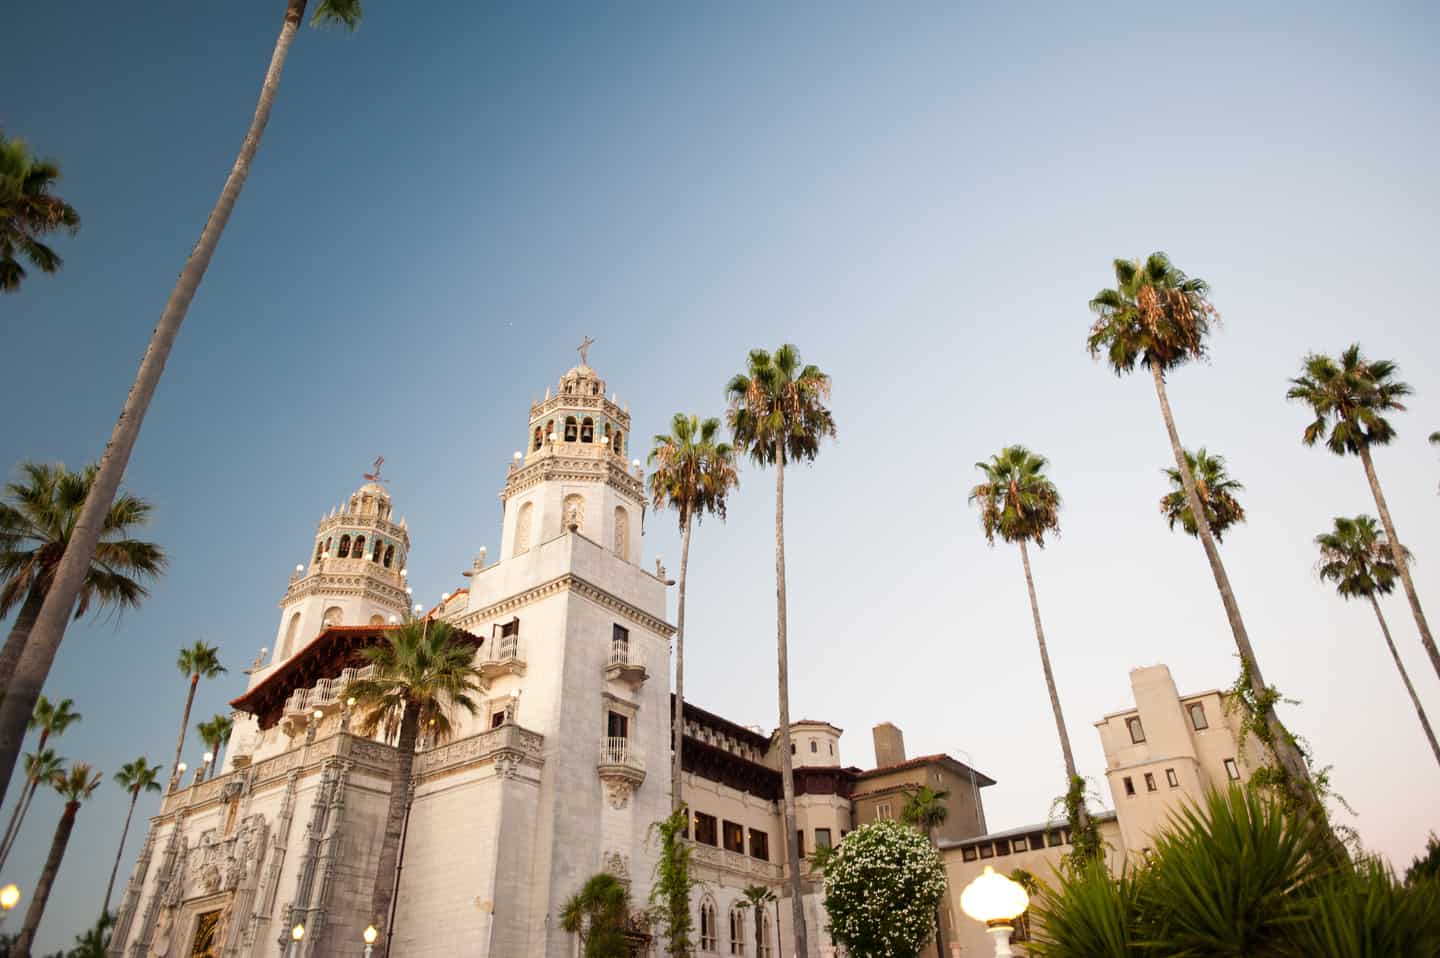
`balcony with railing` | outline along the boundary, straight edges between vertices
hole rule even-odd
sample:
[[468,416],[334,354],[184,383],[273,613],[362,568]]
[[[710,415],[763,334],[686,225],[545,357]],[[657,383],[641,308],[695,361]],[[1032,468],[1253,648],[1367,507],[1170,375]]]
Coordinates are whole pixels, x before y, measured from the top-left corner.
[[633,688],[637,688],[647,680],[648,674],[640,650],[631,644],[628,638],[614,638],[611,643],[611,647],[604,672],[608,679],[622,681],[628,684]]
[[645,780],[645,769],[643,756],[633,742],[627,738],[610,736],[602,739],[597,770],[600,777],[607,787],[612,805],[617,808],[623,808],[630,794]]
[[482,678],[488,682],[505,675],[524,675],[526,665],[523,645],[518,634],[497,636],[483,645],[479,668]]
[[310,719],[315,711],[327,712],[340,707],[344,703],[346,689],[352,682],[373,677],[375,670],[373,664],[358,668],[345,668],[338,677],[320,679],[313,687],[295,689],[284,703],[282,721],[302,724]]

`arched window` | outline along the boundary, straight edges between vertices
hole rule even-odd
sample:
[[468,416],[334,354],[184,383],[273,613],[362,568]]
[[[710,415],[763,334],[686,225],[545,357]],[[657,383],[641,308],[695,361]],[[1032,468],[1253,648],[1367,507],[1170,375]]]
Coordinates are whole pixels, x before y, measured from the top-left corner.
[[385,625],[385,620],[383,616],[379,614],[375,614],[370,617],[369,625],[373,627],[381,627]]
[[344,558],[348,557],[350,546],[350,538],[348,534],[342,536],[337,554],[338,558]]
[[291,655],[298,632],[301,616],[297,611],[291,617],[287,626],[283,644],[275,661],[280,661],[287,658]]
[[564,441],[569,442],[575,442],[578,438],[578,424],[574,416],[566,417],[565,424]]
[[360,559],[364,559],[365,537],[362,535],[355,538],[353,542],[351,551],[354,558]]
[[617,506],[614,510],[614,552],[621,560],[629,561],[628,550],[628,513],[624,508]]
[[594,440],[594,423],[592,418],[587,416],[582,420],[580,431],[580,441],[584,443],[592,443]]
[[322,628],[329,628],[343,624],[343,613],[340,607],[336,606],[332,606],[327,608],[322,619]]
[[544,429],[545,438],[548,439],[554,435],[555,431],[555,423],[553,419],[546,422]]
[[333,544],[333,537],[327,537],[325,542],[324,553],[327,557],[331,551]]
[[701,951],[718,952],[718,925],[716,908],[714,902],[707,898],[700,902],[700,933],[699,938]]
[[382,558],[384,545],[383,540],[377,539],[374,544],[371,560],[375,562],[380,562]]
[[317,544],[315,556],[315,561],[320,561],[325,550],[325,543],[322,541],[317,541]]
[[527,502],[521,506],[517,518],[513,541],[512,556],[520,555],[529,550],[531,538],[531,526],[533,511],[533,503]]
[[772,929],[772,923],[769,912],[762,908],[759,912],[760,918],[760,933],[759,944],[760,952],[758,958],[772,958],[772,949],[771,940],[773,936]]
[[611,441],[612,451],[617,455],[624,456],[623,437],[623,431],[616,429],[612,435],[612,443]]
[[541,427],[537,426],[534,431],[532,447],[532,450],[538,450],[541,448],[543,439]]
[[387,547],[384,554],[383,562],[384,568],[389,568],[392,566],[394,555],[394,545]]
[[729,914],[729,954],[741,956],[745,955],[745,934],[744,911],[737,905],[732,905]]

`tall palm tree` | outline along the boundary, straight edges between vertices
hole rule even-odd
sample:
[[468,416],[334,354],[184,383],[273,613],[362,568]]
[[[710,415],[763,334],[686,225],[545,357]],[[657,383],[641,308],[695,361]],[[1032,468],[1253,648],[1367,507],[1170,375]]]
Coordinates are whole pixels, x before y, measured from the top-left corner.
[[234,720],[230,715],[216,714],[211,719],[197,724],[197,731],[211,754],[212,760],[206,772],[206,778],[213,777],[221,762],[221,752],[233,729]]
[[[78,549],[68,550],[32,631],[32,638],[6,700],[0,704],[0,803],[20,750],[24,721],[42,687],[63,639],[67,619],[85,580],[88,560],[103,532],[104,520],[115,498],[140,430],[178,332],[218,245],[246,179],[271,114],[284,63],[305,12],[308,0],[286,0],[283,22],[247,133],[218,199],[169,296],[99,465],[95,484],[76,523],[73,539]],[[361,19],[361,0],[319,0],[312,22],[339,24],[353,29]]]
[[415,746],[423,722],[436,742],[448,739],[452,732],[451,713],[457,707],[472,715],[478,710],[473,695],[481,690],[480,674],[475,665],[475,648],[443,621],[411,618],[362,653],[368,664],[376,668],[371,678],[350,683],[344,695],[355,698],[362,735],[372,736],[385,726],[398,722],[397,769],[390,791],[388,812],[372,898],[372,923],[385,934],[376,948],[376,958],[385,958],[389,945],[390,906],[394,896],[400,847],[409,801]]
[[738,903],[742,907],[747,907],[753,910],[754,917],[756,948],[755,954],[756,958],[762,958],[765,951],[763,933],[763,916],[767,905],[776,901],[776,896],[767,886],[757,884],[746,886],[742,891],[742,900]]
[[[42,780],[48,780],[53,769],[46,770],[37,777],[32,768],[36,756],[47,754],[46,744],[51,737],[62,735],[72,725],[81,720],[82,716],[73,709],[73,700],[68,698],[52,704],[43,694],[38,700],[28,726],[29,730],[38,730],[40,734],[33,755],[27,757],[27,777],[28,787],[23,791],[0,843],[0,867],[7,858],[36,789]],[[55,757],[56,768],[64,760]],[[47,752],[53,757],[54,752]]]
[[[1028,553],[1028,542],[1043,548],[1046,534],[1059,534],[1060,494],[1045,472],[1048,460],[1023,446],[1013,445],[1004,448],[989,461],[975,463],[985,479],[969,493],[969,502],[979,505],[983,531],[991,546],[997,537],[1017,545],[1021,556],[1044,677],[1061,746],[1068,793],[1079,778],[1043,631]],[[1083,801],[1077,811],[1078,819],[1071,827],[1084,828],[1087,814]]]
[[[1217,542],[1223,541],[1223,533],[1234,524],[1246,521],[1245,511],[1234,494],[1244,490],[1244,485],[1229,476],[1224,458],[1201,447],[1193,454],[1187,450],[1183,453],[1195,481],[1197,494],[1203,506],[1207,522]],[[1172,488],[1161,500],[1160,509],[1173,531],[1178,523],[1191,537],[1198,537],[1198,527],[1190,510],[1180,470],[1174,467],[1163,469]]]
[[[1159,251],[1142,261],[1117,259],[1113,264],[1117,286],[1099,291],[1088,306],[1097,315],[1086,340],[1091,357],[1102,357],[1118,376],[1133,372],[1137,364],[1150,370],[1176,466],[1193,516],[1198,517],[1196,531],[1212,571],[1244,671],[1248,677],[1255,700],[1263,705],[1261,717],[1290,800],[1318,821],[1327,820],[1321,799],[1315,794],[1305,755],[1277,714],[1222,561],[1180,439],[1168,398],[1165,381],[1167,372],[1207,357],[1209,333],[1220,317],[1208,298],[1209,286],[1203,279],[1187,276]],[[1331,852],[1344,854],[1337,841]]]
[[628,892],[625,884],[616,876],[602,872],[589,878],[580,891],[567,900],[562,910],[561,925],[566,932],[577,936],[582,947],[581,955],[585,958],[625,958],[628,951],[628,943],[626,935],[629,910]]
[[1356,343],[1343,350],[1338,361],[1321,353],[1306,356],[1301,376],[1293,378],[1286,397],[1309,404],[1316,418],[1303,431],[1303,443],[1311,446],[1323,440],[1327,448],[1336,455],[1358,454],[1371,489],[1388,543],[1423,644],[1435,670],[1440,676],[1440,655],[1423,612],[1405,557],[1406,553],[1398,537],[1373,464],[1371,447],[1388,445],[1396,434],[1385,413],[1406,410],[1400,399],[1412,393],[1409,386],[1396,378],[1399,369],[1389,360],[1366,360]]
[[688,565],[692,520],[699,522],[708,512],[725,520],[727,495],[739,482],[733,446],[716,440],[722,423],[716,418],[700,419],[678,413],[673,417],[670,435],[656,435],[647,461],[654,467],[649,480],[653,505],[658,510],[669,507],[677,510],[682,537],[677,616],[675,700],[672,721],[672,811],[681,807],[683,721],[684,637]]
[[792,767],[788,687],[787,614],[784,539],[784,471],[786,463],[814,461],[825,438],[835,436],[836,429],[832,413],[825,404],[830,395],[831,378],[814,365],[803,365],[798,347],[785,343],[772,354],[756,348],[749,353],[746,372],[733,377],[727,387],[727,418],[736,447],[745,451],[758,466],[774,465],[776,470],[776,560],[777,640],[780,748],[786,849],[796,955],[809,954],[803,908]]
[[174,781],[182,754],[194,698],[201,677],[210,680],[228,671],[220,664],[217,648],[197,640],[191,647],[181,649],[176,664],[179,671],[189,679],[187,696],[170,777]]
[[[19,613],[0,652],[0,694],[8,688],[72,534],[97,470],[94,464],[74,473],[61,464],[20,463],[21,480],[6,484],[4,501],[0,501],[0,620],[19,604]],[[141,581],[160,575],[168,560],[157,544],[128,538],[130,531],[149,522],[153,506],[146,500],[126,493],[116,497],[104,519],[100,540],[92,548],[91,561],[83,583],[75,613],[77,618],[94,605],[122,610],[138,606],[149,594]]]
[[108,915],[113,886],[118,872],[134,810],[141,792],[146,791],[160,792],[163,788],[158,780],[162,765],[149,765],[146,757],[141,756],[124,766],[114,775],[113,780],[130,794],[130,799],[127,814],[115,860],[109,879],[102,908],[102,916]]
[[65,758],[57,755],[54,750],[49,748],[26,754],[24,768],[26,779],[26,786],[21,795],[11,822],[11,830],[6,834],[4,845],[0,849],[0,869],[4,866],[17,838],[36,791],[40,784],[47,782],[64,767]]
[[[937,844],[935,832],[948,818],[948,809],[945,803],[950,794],[948,790],[936,790],[923,785],[908,794],[901,816],[902,821],[923,831],[932,844]],[[944,947],[942,936],[941,909],[937,906],[934,917],[934,935],[937,958],[944,958]]]
[[1419,698],[1395,646],[1377,598],[1392,593],[1399,573],[1390,545],[1372,517],[1362,514],[1354,517],[1334,517],[1332,529],[1314,538],[1321,555],[1317,569],[1321,580],[1333,582],[1342,599],[1362,598],[1368,600],[1378,620],[1384,639],[1402,679],[1436,759],[1440,765],[1440,746]]
[[23,927],[13,953],[14,958],[30,958],[35,936],[65,853],[79,808],[84,801],[91,797],[103,780],[104,775],[87,764],[75,762],[67,773],[57,773],[51,780],[51,784],[64,800],[65,805],[54,836],[51,847],[27,911]]
[[41,240],[50,233],[63,229],[74,235],[80,226],[79,216],[71,206],[51,191],[60,177],[59,167],[53,160],[39,160],[30,151],[25,141],[17,138],[8,138],[0,130],[0,292],[16,292],[27,274],[20,262],[21,257],[43,272],[54,274],[63,264],[62,258]]

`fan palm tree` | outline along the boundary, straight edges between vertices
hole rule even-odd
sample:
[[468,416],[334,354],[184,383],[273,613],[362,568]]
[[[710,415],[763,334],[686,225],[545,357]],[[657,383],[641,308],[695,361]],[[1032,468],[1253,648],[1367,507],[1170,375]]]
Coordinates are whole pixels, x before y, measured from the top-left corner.
[[217,648],[198,641],[188,648],[182,648],[176,661],[177,669],[189,679],[188,691],[170,777],[173,783],[176,777],[183,749],[193,702],[200,678],[213,679],[228,671],[220,664]]
[[777,638],[780,749],[786,850],[796,954],[809,954],[803,907],[792,767],[788,688],[787,610],[784,543],[784,470],[787,463],[814,461],[823,440],[836,434],[834,419],[826,404],[831,390],[831,378],[814,365],[803,365],[798,347],[785,343],[772,354],[756,348],[749,353],[746,372],[733,377],[727,387],[727,419],[737,449],[745,451],[756,464],[776,466],[776,554]]
[[1306,356],[1301,376],[1292,379],[1287,398],[1307,403],[1316,417],[1305,429],[1302,439],[1307,446],[1322,441],[1334,455],[1358,455],[1364,468],[1399,576],[1426,651],[1438,676],[1440,672],[1440,655],[1423,612],[1410,572],[1405,550],[1398,537],[1373,464],[1371,447],[1388,445],[1396,434],[1385,413],[1406,410],[1400,399],[1412,393],[1409,386],[1396,378],[1398,370],[1393,361],[1365,359],[1356,343],[1343,350],[1338,360],[1319,353]]
[[[61,735],[72,725],[81,720],[82,716],[73,709],[73,700],[68,698],[52,704],[43,694],[38,700],[28,726],[29,730],[40,730],[34,756],[47,753],[46,745],[51,737]],[[7,858],[34,793],[40,782],[49,778],[52,769],[45,771],[37,777],[28,767],[35,760],[33,756],[27,756],[27,776],[28,787],[23,791],[0,843],[0,867]],[[57,768],[62,759],[54,758]]]
[[[0,704],[0,802],[19,753],[24,723],[46,679],[64,637],[66,622],[86,579],[89,558],[104,532],[104,521],[114,501],[147,412],[178,332],[210,263],[245,182],[271,114],[285,60],[305,13],[308,0],[286,0],[283,22],[247,133],[218,199],[169,296],[100,463],[93,488],[78,519],[73,536],[77,549],[67,550],[31,633],[34,640],[27,648],[6,701]],[[339,24],[354,29],[361,17],[361,0],[319,0],[311,22]]]
[[1392,593],[1399,572],[1390,546],[1373,517],[1362,514],[1354,517],[1335,517],[1332,529],[1314,538],[1321,555],[1317,569],[1321,580],[1333,582],[1342,599],[1362,598],[1368,600],[1377,618],[1387,646],[1412,702],[1436,760],[1440,765],[1440,746],[1419,698],[1395,646],[1377,598]]
[[[1019,445],[1005,447],[988,462],[976,462],[985,479],[969,493],[969,501],[979,506],[983,531],[991,546],[997,537],[1018,546],[1022,560],[1043,672],[1059,737],[1067,782],[1067,792],[1079,777],[1048,652],[1029,560],[1027,543],[1032,542],[1043,549],[1046,534],[1059,534],[1060,494],[1045,472],[1049,460]],[[1078,810],[1079,820],[1070,824],[1078,828],[1084,828],[1087,813],[1082,802]]]
[[[74,473],[61,464],[21,463],[21,479],[5,486],[5,501],[0,501],[0,620],[18,605],[19,612],[0,651],[0,694],[8,688],[66,549],[97,470],[94,464]],[[160,575],[166,564],[165,552],[156,544],[129,538],[130,531],[149,522],[152,504],[128,493],[114,499],[105,517],[99,541],[95,542],[75,613],[77,619],[93,605],[120,610],[136,607],[149,595],[141,581]]]
[[[936,790],[925,785],[910,792],[902,809],[901,820],[923,831],[932,844],[936,844],[935,830],[948,819],[948,809],[945,803],[950,794],[948,790]],[[938,958],[944,958],[944,945],[942,939],[941,910],[937,907],[934,917],[934,936]]]
[[[1210,454],[1203,446],[1193,454],[1186,450],[1184,455],[1195,481],[1197,494],[1203,506],[1207,522],[1217,542],[1223,541],[1223,533],[1235,524],[1246,520],[1245,512],[1234,494],[1244,490],[1244,485],[1229,476],[1223,456]],[[1198,528],[1189,507],[1181,473],[1177,467],[1164,469],[1172,489],[1161,499],[1160,510],[1167,519],[1172,532],[1178,523],[1191,537],[1198,537]]]
[[656,435],[648,460],[654,468],[649,479],[652,502],[656,509],[671,508],[677,510],[682,537],[675,650],[676,654],[675,700],[672,724],[672,811],[681,805],[683,721],[684,637],[688,565],[692,520],[699,522],[708,513],[725,519],[727,495],[739,482],[733,446],[716,440],[722,423],[716,418],[700,419],[678,413],[673,417],[670,435]]
[[36,791],[40,784],[48,782],[63,766],[66,759],[57,755],[53,749],[45,748],[26,755],[24,768],[26,785],[22,792],[15,811],[12,816],[10,831],[6,834],[4,843],[0,850],[0,869],[4,866],[17,838]]
[[125,845],[134,810],[141,792],[159,792],[163,790],[159,781],[160,765],[151,766],[143,755],[124,766],[114,775],[113,780],[130,794],[130,800],[117,854],[109,878],[102,908],[102,917],[109,914],[109,904]]
[[755,954],[757,958],[762,958],[765,952],[765,944],[763,934],[763,916],[767,905],[776,901],[776,895],[764,885],[747,885],[742,891],[742,898],[737,904],[741,907],[749,908],[753,911],[754,917],[756,948]]
[[23,258],[42,272],[54,274],[63,266],[62,258],[41,240],[50,233],[63,229],[74,235],[78,230],[80,221],[75,209],[51,191],[60,177],[59,167],[54,161],[37,159],[30,151],[25,141],[17,138],[7,138],[0,130],[0,292],[16,292],[27,273],[19,260]]
[[13,953],[15,958],[30,958],[34,939],[65,853],[81,803],[91,797],[103,780],[102,774],[87,764],[78,762],[72,764],[68,772],[57,773],[49,782],[66,802],[48,855],[27,911],[23,927]]
[[[1190,362],[1204,359],[1208,352],[1208,336],[1220,317],[1208,298],[1208,283],[1179,271],[1164,253],[1156,252],[1143,261],[1116,259],[1113,264],[1117,286],[1099,291],[1088,306],[1097,315],[1086,340],[1091,357],[1102,357],[1118,376],[1133,372],[1137,364],[1150,370],[1176,466],[1193,517],[1198,517],[1196,531],[1212,571],[1245,674],[1256,700],[1263,705],[1261,717],[1289,799],[1318,820],[1326,818],[1322,800],[1316,795],[1306,759],[1297,741],[1279,719],[1222,561],[1179,436],[1166,389],[1166,373]],[[1343,854],[1341,846],[1335,841],[1331,852]]]
[[[408,807],[416,741],[423,722],[436,742],[448,739],[452,732],[451,712],[457,707],[472,715],[478,710],[473,695],[481,690],[480,674],[475,665],[475,648],[444,622],[413,618],[383,635],[381,642],[362,651],[367,663],[376,667],[372,678],[350,682],[344,695],[354,697],[362,735],[373,736],[383,727],[398,722],[397,769],[390,791],[388,812],[372,898],[373,924],[384,932],[388,926],[397,877],[396,870]],[[386,958],[389,938],[388,933],[376,947],[377,958]]]
[[629,947],[626,936],[629,906],[626,885],[613,875],[603,872],[590,877],[580,891],[567,900],[562,910],[561,925],[565,931],[578,937],[581,945],[583,958],[625,958]]
[[216,714],[209,720],[197,724],[197,731],[211,754],[212,760],[206,772],[206,778],[213,777],[221,762],[221,753],[233,730],[234,721],[230,715]]

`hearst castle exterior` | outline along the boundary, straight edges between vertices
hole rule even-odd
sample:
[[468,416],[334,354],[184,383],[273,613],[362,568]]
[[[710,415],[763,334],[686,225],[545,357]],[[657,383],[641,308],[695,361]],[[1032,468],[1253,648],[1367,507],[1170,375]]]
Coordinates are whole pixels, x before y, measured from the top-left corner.
[[[372,923],[391,935],[390,955],[574,958],[578,942],[560,927],[562,906],[592,874],[605,870],[627,881],[636,912],[647,906],[656,854],[648,829],[670,811],[670,639],[665,571],[642,563],[643,474],[638,460],[626,462],[631,421],[583,359],[530,409],[525,448],[508,467],[499,560],[480,552],[463,587],[429,613],[454,625],[473,644],[485,684],[479,715],[459,714],[448,742],[419,741],[393,923],[369,910],[396,758],[385,734],[363,738],[342,690],[364,663],[359,654],[412,608],[405,570],[411,540],[383,485],[369,481],[320,521],[306,567],[298,567],[283,596],[276,640],[247,671],[248,686],[233,702],[235,725],[220,768],[209,778],[173,783],[151,824],[122,899],[109,955],[119,958],[296,958],[361,955],[363,930]],[[737,724],[686,703],[683,795],[692,812],[696,953],[791,958],[777,736]],[[953,886],[942,915],[943,954],[984,954],[989,940],[958,912],[959,889],[992,857],[1014,855],[1033,871],[1065,849],[1064,830],[987,834],[980,790],[994,781],[946,754],[907,758],[899,730],[887,724],[874,729],[876,768],[866,771],[842,764],[838,727],[802,720],[792,726],[799,835],[803,855],[840,839],[855,825],[898,816],[908,792],[922,784],[950,791],[948,820],[937,833]],[[1183,711],[1168,674],[1143,669],[1153,689],[1134,715],[1180,727]],[[833,955],[815,876],[803,864],[811,958]],[[1223,730],[1209,757],[1181,771],[1190,794],[1220,772],[1202,768],[1236,752]],[[1141,753],[1119,738],[1105,741],[1113,791]],[[779,901],[760,911],[738,907],[746,885],[772,888]],[[632,954],[663,958],[664,949],[637,925]],[[1122,859],[1126,840],[1109,812],[1104,834]],[[1157,818],[1163,805],[1135,802]]]

